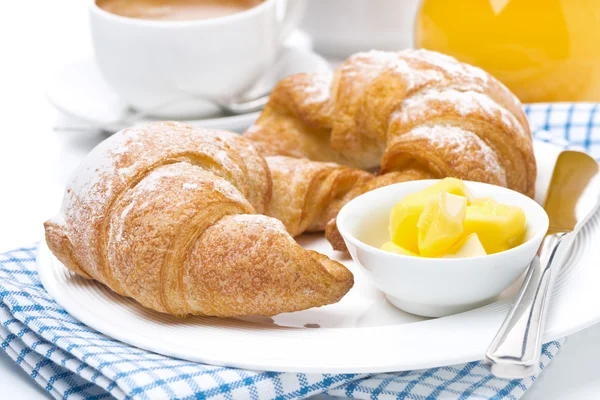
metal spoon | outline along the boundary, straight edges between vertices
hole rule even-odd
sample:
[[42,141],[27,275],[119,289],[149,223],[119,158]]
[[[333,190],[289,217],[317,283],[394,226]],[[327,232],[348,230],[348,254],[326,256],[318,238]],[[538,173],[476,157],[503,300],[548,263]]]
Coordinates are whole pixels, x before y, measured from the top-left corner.
[[546,318],[554,283],[563,265],[569,250],[577,234],[598,208],[600,204],[600,177],[599,164],[592,158],[586,154],[574,151],[565,151],[559,155],[553,174],[544,208],[549,216],[550,222],[549,230],[534,260],[528,270],[522,287],[513,306],[487,351],[484,362],[495,376],[513,379],[524,378],[535,374],[538,370]]

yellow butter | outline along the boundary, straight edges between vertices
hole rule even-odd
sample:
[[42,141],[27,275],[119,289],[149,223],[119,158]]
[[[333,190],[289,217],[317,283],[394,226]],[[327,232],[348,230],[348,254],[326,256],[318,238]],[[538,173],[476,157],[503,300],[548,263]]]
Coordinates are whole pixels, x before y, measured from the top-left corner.
[[488,254],[492,254],[507,250],[516,246],[522,243],[524,237],[526,224],[526,219],[524,211],[519,207],[501,204],[491,199],[486,199],[467,207],[464,225],[464,230],[466,235],[476,233],[483,246]]
[[406,196],[391,209],[389,231],[391,241],[382,246],[383,250],[401,254],[428,257],[476,257],[499,252],[518,246],[524,241],[526,230],[526,218],[523,210],[519,207],[501,204],[490,198],[475,198],[461,179],[446,178],[421,191]]
[[414,256],[418,257],[418,254],[415,253],[401,247],[397,245],[392,242],[386,242],[381,246],[381,250],[382,250],[394,253],[399,254],[410,256]]
[[463,226],[466,214],[467,202],[467,198],[445,192],[441,192],[428,202],[421,215],[417,224],[418,232],[418,244],[419,254],[424,257],[435,257],[447,254],[450,249],[460,240],[464,230]]
[[418,203],[425,204],[429,202],[431,198],[443,192],[467,198],[467,204],[470,205],[474,197],[463,181],[456,178],[446,178],[418,192],[407,195],[403,200],[410,203]]
[[401,201],[394,206],[391,212],[390,223],[390,237],[393,243],[397,244],[397,245],[416,253],[418,252],[418,235],[417,224],[425,205],[421,203],[413,203]]
[[447,258],[465,258],[485,256],[487,254],[476,233],[472,233],[461,240],[451,249],[448,254],[443,257]]
[[390,216],[390,239],[396,244],[412,252],[417,253],[419,252],[417,223],[425,207],[433,198],[441,193],[447,193],[465,197],[468,205],[474,198],[474,197],[461,179],[451,178],[446,178],[421,191],[406,196],[392,208]]

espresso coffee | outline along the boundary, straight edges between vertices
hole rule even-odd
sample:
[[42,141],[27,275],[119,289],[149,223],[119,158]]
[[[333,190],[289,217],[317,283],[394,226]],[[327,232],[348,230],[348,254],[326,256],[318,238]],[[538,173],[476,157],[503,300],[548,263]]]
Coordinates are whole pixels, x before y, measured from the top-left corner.
[[256,6],[264,0],[96,0],[96,4],[101,8],[110,13],[126,17],[150,20],[165,20],[180,21],[201,20],[222,17],[241,12]]

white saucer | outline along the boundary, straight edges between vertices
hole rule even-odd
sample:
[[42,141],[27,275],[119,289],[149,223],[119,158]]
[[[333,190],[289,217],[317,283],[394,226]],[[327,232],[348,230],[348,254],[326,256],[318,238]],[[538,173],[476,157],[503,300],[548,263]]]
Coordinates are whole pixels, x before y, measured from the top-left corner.
[[[211,364],[270,371],[317,373],[370,373],[409,370],[456,364],[482,359],[485,351],[503,320],[520,283],[514,285],[501,295],[496,302],[475,310],[447,317],[429,320],[400,311],[387,302],[384,295],[370,281],[365,272],[344,255],[333,251],[321,233],[301,236],[298,241],[303,246],[323,253],[345,264],[355,274],[355,286],[338,304],[267,318],[226,319],[194,317],[183,320],[145,309],[132,300],[119,296],[100,283],[80,278],[65,268],[42,243],[38,255],[38,269],[42,283],[50,295],[74,317],[100,332],[129,344],[165,355]],[[600,321],[600,269],[597,264],[600,257],[600,212],[586,225],[574,244],[571,256],[557,280],[544,339],[550,341],[574,333]],[[538,163],[537,202],[543,201],[560,148],[537,141],[534,146]]]
[[[129,108],[103,79],[92,56],[67,63],[64,67],[57,71],[51,78],[46,87],[46,95],[50,103],[58,110],[77,121],[73,125],[80,126],[84,129],[101,126],[124,117],[131,112]],[[269,90],[281,79],[295,73],[304,72],[314,72],[321,73],[330,71],[331,67],[327,61],[312,51],[310,39],[306,34],[300,31],[296,31],[291,35],[281,53],[279,59],[273,69],[273,74],[257,84],[255,92],[263,92]],[[243,115],[227,116],[221,116],[185,121],[198,126],[242,132],[255,121],[260,113],[251,113]],[[145,118],[135,123],[144,123],[154,120],[150,118]]]

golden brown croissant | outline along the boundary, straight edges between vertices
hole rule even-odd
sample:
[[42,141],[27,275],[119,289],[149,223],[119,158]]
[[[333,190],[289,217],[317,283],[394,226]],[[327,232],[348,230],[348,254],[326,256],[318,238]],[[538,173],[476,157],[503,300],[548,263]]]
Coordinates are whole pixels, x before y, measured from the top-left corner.
[[[261,153],[268,156],[279,155],[335,162],[363,169],[379,169],[379,176],[352,193],[359,194],[380,186],[413,179],[453,177],[505,186],[533,197],[536,169],[530,129],[518,99],[501,83],[482,70],[457,61],[452,57],[425,50],[409,50],[397,53],[374,51],[354,55],[341,65],[332,76],[315,74],[298,74],[281,81],[274,90],[266,107],[257,121],[244,135],[255,142]],[[332,220],[327,229],[328,237],[336,249],[345,248]]]
[[[273,315],[337,302],[353,285],[353,276],[344,266],[318,253],[305,250],[296,243],[279,220],[257,213],[268,213],[281,219],[292,234],[299,234],[306,230],[322,229],[340,207],[339,200],[345,198],[359,183],[373,178],[370,174],[343,166],[282,157],[264,160],[247,140],[232,133],[200,129],[179,123],[155,123],[122,131],[103,142],[87,156],[67,189],[60,214],[45,224],[47,245],[61,262],[79,275],[102,282],[118,293],[133,298],[145,306],[158,311],[178,315],[194,314],[216,316]],[[293,202],[289,204],[282,198],[271,194],[288,193]]]

